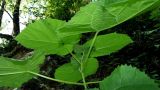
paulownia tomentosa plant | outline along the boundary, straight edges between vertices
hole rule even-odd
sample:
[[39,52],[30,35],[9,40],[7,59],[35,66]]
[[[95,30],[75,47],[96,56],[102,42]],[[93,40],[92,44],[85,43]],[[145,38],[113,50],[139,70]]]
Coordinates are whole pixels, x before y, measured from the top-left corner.
[[[104,55],[108,55],[119,50],[129,44],[133,42],[130,37],[124,34],[115,33],[111,33],[103,35],[98,35],[99,32],[113,27],[125,21],[146,11],[159,5],[160,0],[100,0],[98,1],[89,3],[89,4],[81,8],[79,12],[77,12],[75,16],[68,22],[63,21],[54,19],[49,19],[39,20],[29,25],[15,38],[19,43],[28,48],[36,50],[32,57],[28,58],[25,60],[15,60],[10,58],[0,57],[0,86],[15,87],[20,87],[22,84],[35,76],[39,76],[44,78],[66,84],[83,85],[85,90],[145,90],[160,90],[153,80],[149,78],[146,74],[131,66],[123,65],[116,68],[110,76],[101,81],[90,82],[86,82],[85,78],[90,75],[95,74],[97,70],[99,65],[96,57],[102,56]],[[44,56],[49,54],[55,54],[63,56],[63,55],[70,54],[72,55],[70,62],[63,65],[56,69],[54,77],[49,77],[39,74],[38,75],[39,69],[39,64],[42,64],[44,60]],[[77,45],[80,39],[82,33],[86,33],[89,32],[95,32],[95,36],[93,38],[82,45]],[[100,88],[89,89],[87,85],[95,83],[99,84]]]

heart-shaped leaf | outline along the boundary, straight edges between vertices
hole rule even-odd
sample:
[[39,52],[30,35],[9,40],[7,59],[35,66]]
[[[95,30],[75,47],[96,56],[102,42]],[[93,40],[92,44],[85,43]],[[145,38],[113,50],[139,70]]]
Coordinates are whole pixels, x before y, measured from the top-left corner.
[[[80,66],[78,69],[77,67],[77,63],[76,65],[72,65],[75,63],[68,63],[66,64],[65,64],[56,69],[55,76],[56,79],[58,79],[66,81],[77,82],[82,79],[82,77],[80,71],[79,72]],[[84,73],[85,77],[86,77],[93,74],[97,71],[98,67],[98,62],[95,58],[91,58],[89,59],[88,59],[86,63],[83,68],[84,68]]]

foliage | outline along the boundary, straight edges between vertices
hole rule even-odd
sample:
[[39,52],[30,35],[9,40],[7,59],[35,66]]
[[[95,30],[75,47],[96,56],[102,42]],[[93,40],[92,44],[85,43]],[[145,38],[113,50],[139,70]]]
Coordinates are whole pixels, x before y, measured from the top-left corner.
[[15,3],[16,3],[16,0],[5,0],[6,2],[6,9],[7,9],[12,12],[13,12]]
[[[4,58],[0,58],[2,70],[0,72],[0,78],[7,80],[8,73],[12,73],[13,72],[13,76],[8,77],[11,78],[17,77],[17,72],[28,73],[28,72],[41,77],[51,80],[59,82],[68,84],[83,85],[86,90],[88,89],[88,84],[96,83],[100,84],[100,89],[103,90],[109,89],[114,90],[115,85],[122,88],[116,90],[126,90],[130,89],[133,90],[137,90],[137,88],[131,88],[134,86],[138,86],[139,88],[151,90],[154,88],[158,90],[157,85],[153,81],[153,80],[148,77],[143,73],[136,69],[126,65],[118,67],[109,77],[101,81],[91,82],[86,82],[85,78],[90,75],[95,74],[97,70],[99,65],[96,57],[107,55],[118,51],[127,45],[133,42],[129,36],[125,34],[112,33],[103,35],[98,35],[100,31],[111,28],[127,20],[144,12],[156,4],[160,2],[159,0],[138,0],[140,1],[134,0],[99,0],[101,1],[92,2],[85,6],[81,8],[79,12],[77,12],[75,16],[68,22],[60,20],[54,19],[49,19],[39,20],[34,23],[29,25],[21,34],[16,37],[16,40],[21,44],[28,48],[30,48],[40,52],[44,52],[45,54],[40,56],[33,59],[32,62],[45,55],[52,54],[62,55],[63,56],[69,54],[72,56],[69,63],[67,63],[57,68],[54,74],[56,79],[39,74],[38,73],[37,64],[43,63],[41,62],[27,63],[23,62],[23,64],[16,63],[12,63],[12,60],[5,61]],[[78,45],[78,41],[80,41],[81,34],[88,32],[96,32],[94,37],[89,40],[83,45]],[[18,86],[25,81],[31,78],[31,77],[24,76],[21,81],[24,81],[13,86],[9,83],[7,83],[0,81],[0,86],[11,86],[15,87]],[[13,68],[5,73],[6,69],[3,65],[8,66]],[[131,85],[126,86],[128,82]],[[34,64],[32,68],[30,64]],[[143,84],[140,82],[146,82]],[[14,69],[17,68],[14,71],[12,69]],[[97,90],[96,88],[92,90]]]
[[0,57],[0,64],[1,62],[0,69],[0,86],[19,87],[22,86],[20,85],[32,78],[34,75],[31,73],[29,72],[34,72],[38,73],[39,71],[39,64],[42,64],[44,60],[44,56],[43,53],[37,52],[33,55],[33,56],[25,60],[16,60],[8,58]]
[[46,17],[44,12],[46,11],[46,7],[48,0],[27,0],[23,3],[21,4],[23,4],[21,10],[24,15],[28,16],[29,19],[28,20],[29,24],[30,22],[31,24],[32,20],[37,19],[42,19]]

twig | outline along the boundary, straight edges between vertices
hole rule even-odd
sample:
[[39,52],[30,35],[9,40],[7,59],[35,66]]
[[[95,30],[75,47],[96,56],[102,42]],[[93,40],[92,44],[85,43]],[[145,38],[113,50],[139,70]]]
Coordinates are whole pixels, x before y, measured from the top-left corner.
[[9,16],[13,21],[13,18],[11,14],[5,9],[4,10]]

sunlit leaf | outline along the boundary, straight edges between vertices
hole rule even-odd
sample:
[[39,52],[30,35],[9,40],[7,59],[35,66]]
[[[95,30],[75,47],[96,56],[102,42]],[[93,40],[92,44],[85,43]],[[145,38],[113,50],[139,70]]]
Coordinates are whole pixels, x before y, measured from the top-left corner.
[[74,36],[70,36],[64,37],[60,34],[58,29],[64,25],[65,23],[66,22],[54,19],[47,19],[43,20],[39,20],[34,23],[31,24],[26,27],[16,38],[17,41],[26,47],[29,48],[46,52],[49,54],[56,54],[63,55],[67,54],[73,50],[73,45],[79,41],[79,35]]

